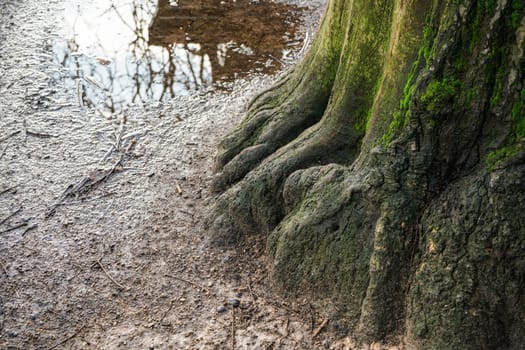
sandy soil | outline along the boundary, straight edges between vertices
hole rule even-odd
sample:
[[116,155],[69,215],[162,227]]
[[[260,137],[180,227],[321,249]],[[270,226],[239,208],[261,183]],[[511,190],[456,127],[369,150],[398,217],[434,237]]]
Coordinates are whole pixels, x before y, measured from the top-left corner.
[[[350,339],[340,339],[326,327],[317,330],[323,323],[322,310],[303,302],[282,300],[267,284],[262,241],[255,238],[227,251],[206,245],[206,233],[201,228],[202,217],[213,199],[208,190],[215,146],[222,136],[240,120],[245,105],[255,92],[275,80],[275,76],[256,76],[235,82],[231,93],[216,93],[176,98],[168,103],[129,107],[124,113],[109,115],[78,106],[74,96],[63,88],[50,72],[57,69],[49,55],[50,44],[57,35],[55,20],[59,20],[62,1],[5,0],[0,3],[0,247],[0,349],[275,349],[350,348]],[[314,1],[305,30],[312,31],[321,14],[324,1]]]

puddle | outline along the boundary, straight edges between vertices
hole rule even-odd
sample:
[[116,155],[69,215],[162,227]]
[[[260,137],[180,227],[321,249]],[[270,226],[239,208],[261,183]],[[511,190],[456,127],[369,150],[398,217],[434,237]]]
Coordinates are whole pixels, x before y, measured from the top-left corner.
[[301,9],[296,7],[266,0],[180,0],[176,1],[160,0],[95,0],[91,1],[67,0],[65,6],[64,39],[55,41],[53,48],[54,58],[62,67],[59,74],[67,89],[77,94],[79,104],[90,107],[105,108],[114,112],[129,104],[139,104],[154,101],[162,101],[171,97],[224,87],[238,77],[254,72],[269,73],[281,67],[282,62],[302,48],[302,41],[294,35]]

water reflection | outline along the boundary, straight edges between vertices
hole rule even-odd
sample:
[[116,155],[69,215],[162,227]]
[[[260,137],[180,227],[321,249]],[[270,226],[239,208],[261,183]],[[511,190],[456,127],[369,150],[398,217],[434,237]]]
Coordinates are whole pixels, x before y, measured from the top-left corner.
[[298,12],[296,8],[268,1],[234,0],[180,0],[176,1],[160,0],[99,0],[88,2],[77,0],[66,1],[65,17],[66,21],[65,36],[69,39],[57,41],[54,46],[55,59],[64,67],[60,73],[64,78],[64,84],[78,96],[80,104],[92,107],[104,106],[113,112],[130,103],[141,103],[154,100],[160,101],[173,96],[211,88],[254,70],[268,73],[280,65],[279,61],[301,43],[296,40],[294,28]]

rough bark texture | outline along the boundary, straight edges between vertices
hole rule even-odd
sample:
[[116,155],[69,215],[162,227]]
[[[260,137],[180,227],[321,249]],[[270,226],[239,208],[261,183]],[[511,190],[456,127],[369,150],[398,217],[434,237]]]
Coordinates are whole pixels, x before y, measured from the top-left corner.
[[283,81],[254,100],[243,123],[220,145],[215,188],[220,194],[210,219],[210,234],[214,243],[233,243],[248,234],[265,232],[273,279],[285,290],[300,290],[316,298],[330,298],[337,306],[338,314],[363,341],[378,340],[403,341],[409,349],[525,349],[525,156],[525,59],[525,3],[521,0],[476,1],[456,0],[331,0],[321,28],[305,60]]

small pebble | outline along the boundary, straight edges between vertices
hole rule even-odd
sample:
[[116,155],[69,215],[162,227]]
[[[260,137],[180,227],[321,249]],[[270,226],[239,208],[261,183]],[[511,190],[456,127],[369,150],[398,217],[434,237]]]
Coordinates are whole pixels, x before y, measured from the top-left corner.
[[227,308],[223,305],[220,306],[216,308],[218,309],[216,309],[218,313],[223,313],[227,311]]
[[229,300],[229,304],[236,308],[237,307],[240,305],[240,300],[235,298]]

